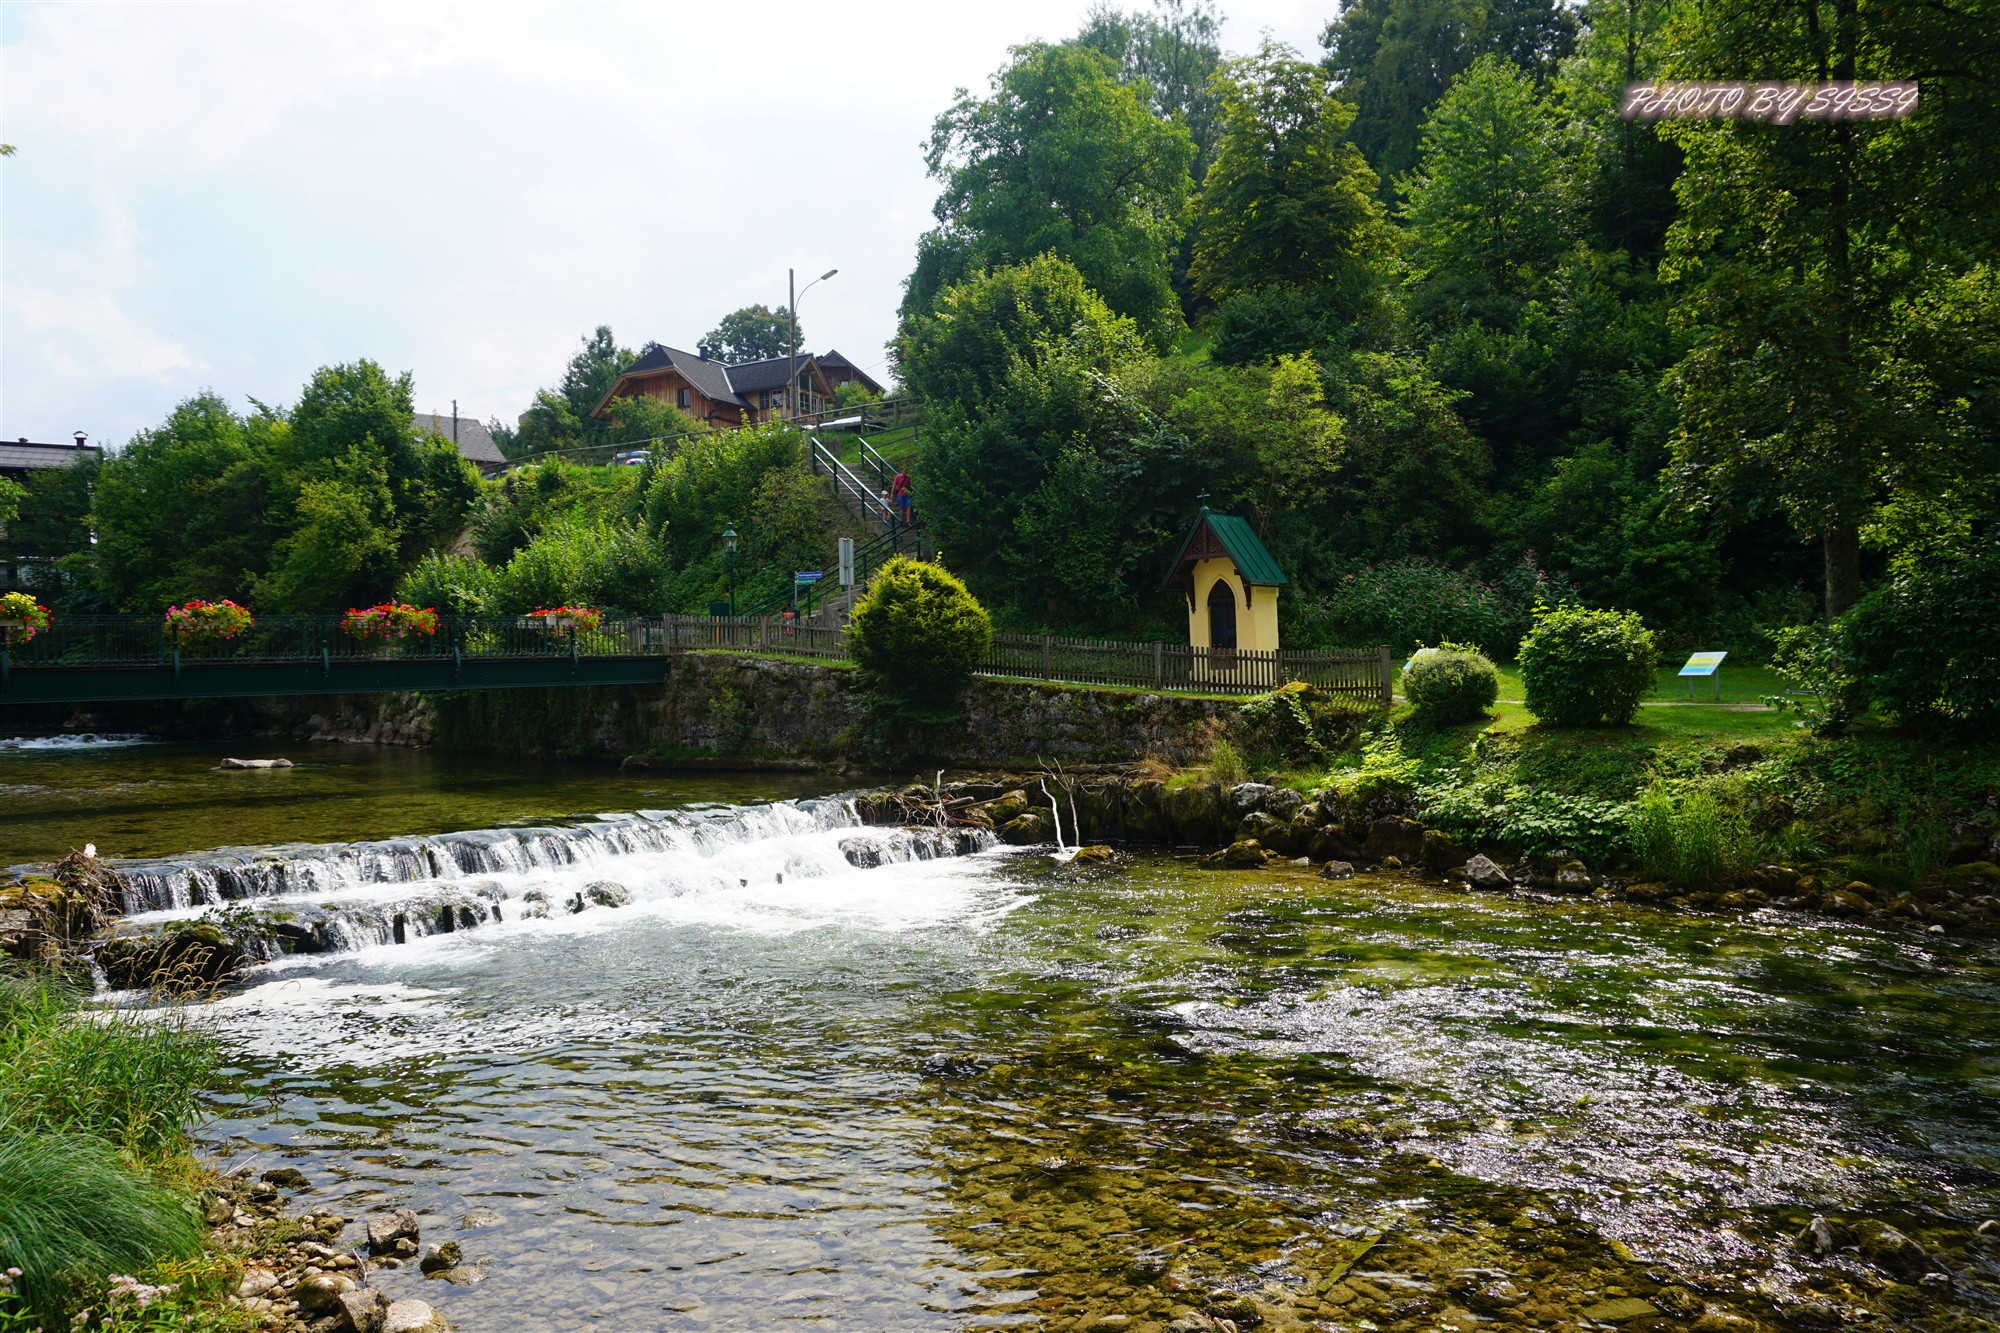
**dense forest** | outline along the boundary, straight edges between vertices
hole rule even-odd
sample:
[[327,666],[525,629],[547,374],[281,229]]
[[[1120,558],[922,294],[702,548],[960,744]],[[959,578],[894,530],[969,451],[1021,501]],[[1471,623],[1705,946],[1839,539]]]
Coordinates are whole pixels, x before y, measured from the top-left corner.
[[[1713,646],[1756,657],[1786,628],[1843,614],[1873,588],[1990,568],[2000,463],[2000,236],[2000,16],[1988,0],[1914,6],[1854,0],[1687,0],[1351,0],[1308,52],[1270,41],[1230,54],[1206,0],[1158,0],[1149,12],[1097,7],[1069,40],[1019,45],[982,91],[961,90],[921,148],[939,195],[906,283],[890,364],[931,413],[912,454],[923,519],[943,558],[1007,627],[1173,639],[1184,625],[1162,570],[1200,503],[1247,517],[1292,579],[1282,606],[1288,644],[1466,641],[1508,655],[1542,602],[1637,609],[1670,651]],[[409,427],[409,385],[365,361],[321,371],[289,409],[197,397],[104,463],[37,480],[8,536],[18,549],[60,556],[62,606],[152,612],[175,598],[231,596],[270,610],[337,610],[396,592],[459,612],[580,599],[627,611],[704,610],[730,579],[718,538],[732,522],[745,536],[735,578],[757,592],[826,561],[841,518],[802,466],[802,440],[786,427],[707,435],[657,401],[621,402],[610,421],[588,413],[635,354],[600,327],[500,443],[539,460],[487,482]],[[1723,77],[1804,80],[1917,78],[1922,100],[1906,119],[1627,120],[1620,103],[1634,81]],[[784,334],[782,313],[754,306],[723,318],[702,342],[722,355],[765,355]],[[679,435],[638,468],[577,467],[549,451]]]
[[[1702,5],[1601,0],[1573,9],[1547,0],[1355,0],[1323,31],[1323,52],[1221,52],[1212,9],[1168,4],[1149,16],[1099,9],[1071,42],[1020,46],[983,95],[966,92],[938,119],[926,158],[942,192],[907,289],[897,356],[904,381],[939,407],[918,474],[946,558],[1006,622],[1102,633],[1177,629],[1159,575],[1199,499],[1250,518],[1292,579],[1288,641],[1469,639],[1505,653],[1541,598],[1638,609],[1671,646],[1761,651],[1771,629],[1846,610],[1870,579],[1976,554],[1988,540],[1996,477],[1995,155],[1996,15],[1967,7],[1815,3]],[[1771,125],[1717,120],[1633,121],[1618,114],[1629,82],[1723,76],[1773,79],[1920,78],[1923,102],[1909,119]]]

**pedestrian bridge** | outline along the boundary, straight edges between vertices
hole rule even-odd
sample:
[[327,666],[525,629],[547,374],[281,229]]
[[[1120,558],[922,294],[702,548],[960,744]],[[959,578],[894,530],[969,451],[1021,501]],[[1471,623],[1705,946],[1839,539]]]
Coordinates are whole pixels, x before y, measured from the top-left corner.
[[307,695],[423,690],[464,690],[659,683],[669,668],[662,620],[606,620],[595,630],[546,630],[532,620],[511,618],[441,619],[436,633],[383,644],[346,635],[339,616],[271,616],[260,616],[253,627],[233,640],[177,644],[165,633],[162,618],[147,616],[57,616],[52,627],[29,640],[0,647],[0,705]]

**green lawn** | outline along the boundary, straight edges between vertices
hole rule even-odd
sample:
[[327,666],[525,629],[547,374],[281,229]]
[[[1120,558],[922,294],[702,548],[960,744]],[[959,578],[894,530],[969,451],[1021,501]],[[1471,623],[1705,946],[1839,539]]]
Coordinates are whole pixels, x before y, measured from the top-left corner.
[[[1721,703],[1716,703],[1715,678],[1697,678],[1694,683],[1694,702],[1688,702],[1688,681],[1677,676],[1678,666],[1660,669],[1653,693],[1643,702],[1634,730],[1663,737],[1684,738],[1703,735],[1747,739],[1791,733],[1795,730],[1796,714],[1765,710],[1760,706],[1765,696],[1782,694],[1787,684],[1767,667],[1725,665],[1720,673]],[[1523,687],[1517,666],[1499,665],[1500,695],[1491,729],[1512,730],[1536,725],[1536,718],[1522,705]]]

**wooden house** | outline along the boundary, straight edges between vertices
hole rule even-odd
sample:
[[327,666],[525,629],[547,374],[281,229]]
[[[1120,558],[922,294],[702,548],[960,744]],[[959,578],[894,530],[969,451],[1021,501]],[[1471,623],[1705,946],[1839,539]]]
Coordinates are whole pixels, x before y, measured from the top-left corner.
[[731,365],[702,355],[654,344],[631,366],[625,370],[592,411],[592,416],[608,420],[613,400],[640,395],[663,400],[696,419],[715,426],[736,426],[820,412],[831,405],[833,386],[815,354],[801,353],[795,358],[781,357]]

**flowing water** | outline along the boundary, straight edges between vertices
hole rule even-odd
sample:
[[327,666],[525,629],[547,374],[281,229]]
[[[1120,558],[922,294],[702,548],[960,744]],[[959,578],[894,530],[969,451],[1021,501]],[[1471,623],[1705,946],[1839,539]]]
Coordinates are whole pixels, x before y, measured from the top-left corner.
[[[341,1212],[418,1208],[429,1240],[457,1239],[486,1280],[459,1287],[400,1268],[377,1279],[395,1295],[422,1295],[469,1329],[1159,1329],[1188,1307],[1261,1312],[1270,1326],[1402,1330],[1506,1325],[1828,1329],[1846,1321],[1942,1330],[1996,1326],[1996,1248],[1973,1226],[2000,1213],[2000,951],[1991,944],[1791,916],[1680,916],[1635,905],[1470,895],[1411,878],[1207,871],[1146,853],[1111,871],[914,832],[858,829],[841,799],[772,780],[485,768],[446,758],[314,751],[283,804],[216,784],[213,750],[137,746],[0,756],[0,783],[42,788],[32,854],[90,836],[98,798],[157,920],[238,895],[365,924],[389,901],[474,897],[499,909],[471,930],[340,936],[335,951],[279,958],[207,1006],[233,1061],[208,1134],[232,1164],[298,1165]],[[1791,1239],[1813,1215],[1885,1219],[1931,1247],[1953,1280],[1885,1274],[1856,1255],[1801,1257]],[[631,904],[566,913],[560,903],[609,880]],[[180,793],[152,818],[147,796]],[[558,910],[525,915],[536,891]],[[282,830],[261,848],[245,828]]]

